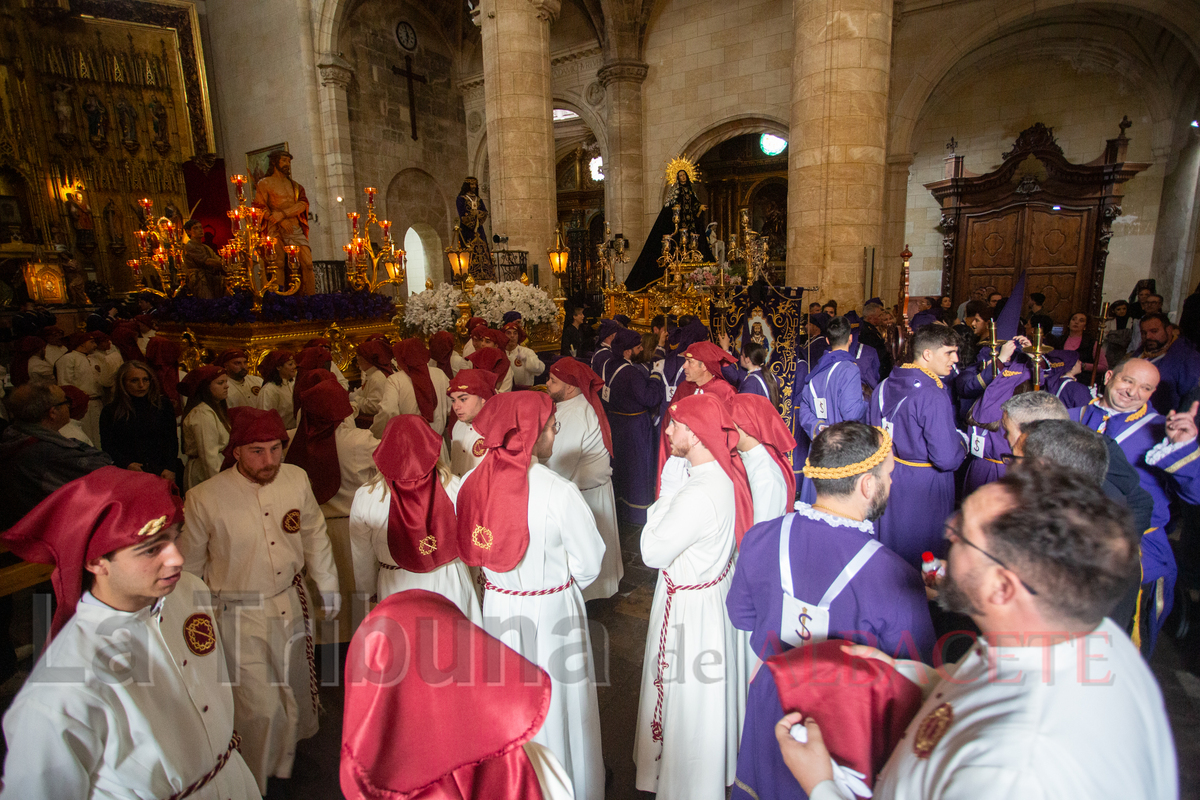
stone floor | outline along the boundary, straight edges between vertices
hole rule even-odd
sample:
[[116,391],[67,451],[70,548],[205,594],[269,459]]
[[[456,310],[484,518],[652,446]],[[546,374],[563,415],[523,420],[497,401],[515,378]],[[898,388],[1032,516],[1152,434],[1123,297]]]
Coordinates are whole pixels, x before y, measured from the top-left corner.
[[[618,595],[608,600],[588,603],[592,637],[597,663],[604,760],[613,775],[606,800],[640,800],[653,796],[636,790],[632,751],[648,616],[656,573],[639,562],[637,530],[622,530],[622,542],[625,555],[625,577]],[[1182,646],[1171,640],[1163,640],[1151,664],[1163,688],[1179,755],[1182,800],[1200,800],[1200,656],[1185,657]],[[318,736],[300,743],[292,780],[272,783],[269,800],[335,800],[342,797],[337,779],[341,732],[342,690],[331,683],[320,691],[324,711]],[[327,648],[321,653],[324,675],[338,675],[345,648]],[[27,672],[23,671],[0,687],[0,710],[6,709]],[[1200,646],[1192,646],[1188,653],[1200,653]],[[20,613],[14,626],[22,624]],[[29,668],[28,656],[22,666]]]

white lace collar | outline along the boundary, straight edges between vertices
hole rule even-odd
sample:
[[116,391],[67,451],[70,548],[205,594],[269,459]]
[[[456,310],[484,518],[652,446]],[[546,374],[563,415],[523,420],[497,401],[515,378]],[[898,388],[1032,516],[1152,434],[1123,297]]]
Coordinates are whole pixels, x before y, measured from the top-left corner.
[[816,509],[810,505],[801,501],[796,501],[794,508],[795,512],[802,517],[827,524],[834,527],[842,527],[855,528],[871,536],[875,535],[873,524],[868,521],[857,521]]

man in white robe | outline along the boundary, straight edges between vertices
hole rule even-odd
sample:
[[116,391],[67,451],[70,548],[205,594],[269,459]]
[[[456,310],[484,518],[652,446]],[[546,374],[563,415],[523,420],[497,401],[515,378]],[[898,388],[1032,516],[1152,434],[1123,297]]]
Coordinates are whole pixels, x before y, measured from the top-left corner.
[[569,772],[577,800],[602,800],[605,778],[601,752],[600,723],[590,638],[582,592],[599,574],[605,546],[579,488],[540,463],[552,456],[556,425],[550,396],[537,392],[520,392],[492,397],[474,421],[487,452],[477,468],[464,477],[457,499],[459,554],[467,564],[481,567],[484,580],[484,629],[548,672],[552,683],[551,701],[544,724],[533,740],[549,748]]
[[300,571],[304,569],[320,591],[326,619],[336,616],[340,608],[339,585],[324,518],[303,468],[281,463],[287,434],[276,411],[244,408],[231,409],[230,453],[237,464],[187,492],[185,528],[181,541],[187,571],[203,577],[213,592],[225,648],[237,654],[234,693],[236,726],[242,737],[241,750],[264,795],[269,777],[290,779],[297,741],[317,732],[318,691],[311,633],[312,610]]
[[102,446],[99,427],[99,419],[103,404],[99,368],[89,359],[96,349],[96,342],[93,334],[78,332],[68,337],[67,342],[71,349],[55,362],[58,385],[73,385],[88,395],[89,401],[87,413],[80,422],[80,426],[91,441],[94,446],[98,448]]
[[249,370],[248,353],[244,350],[234,348],[222,352],[213,363],[224,368],[229,379],[226,403],[228,408],[241,407],[259,408],[258,396],[264,382],[260,376],[251,374]]
[[594,516],[596,526],[605,542],[605,552],[599,577],[583,592],[585,601],[613,597],[624,573],[615,498],[611,478],[611,436],[600,396],[604,381],[577,358],[566,357],[558,359],[550,370],[547,387],[556,404],[555,417],[560,427],[555,439],[554,452],[545,465],[578,487]]
[[244,800],[261,797],[254,778],[237,749],[233,702],[222,644],[213,617],[210,592],[201,580],[181,570],[183,559],[176,545],[183,510],[169,483],[159,477],[108,466],[70,483],[42,502],[4,536],[12,551],[31,561],[54,561],[57,604],[50,642],[4,717],[7,752],[0,798],[16,800],[39,798],[169,798],[200,782],[190,800]]
[[510,373],[513,377],[513,387],[529,387],[534,385],[534,379],[546,371],[546,366],[539,358],[536,352],[522,344],[526,336],[520,321],[514,320],[504,326],[504,331],[508,339],[506,350],[511,366]]
[[[378,439],[382,437],[383,430],[390,419],[400,414],[421,414],[412,379],[402,367],[387,377],[379,404],[379,410],[375,413],[370,432]],[[433,418],[429,423],[434,432],[440,435],[444,432],[451,403],[446,393],[450,383],[449,379],[441,369],[435,366],[426,366],[437,401],[432,413]]]
[[481,445],[478,449],[475,444],[482,438],[471,424],[488,399],[495,396],[495,375],[489,371],[476,369],[465,369],[456,373],[454,381],[447,391],[452,411],[456,418],[451,434],[449,450],[449,460],[452,473],[460,477],[464,476],[479,463],[485,453]]
[[737,498],[738,491],[749,493],[731,474],[738,433],[720,399],[708,394],[688,396],[670,405],[671,419],[667,432],[672,454],[688,460],[690,475],[674,493],[665,493],[650,507],[641,538],[642,561],[649,567],[661,569],[652,604],[643,667],[634,754],[639,791],[655,792],[660,800],[724,800],[726,787],[734,783],[739,735],[739,704],[745,688],[736,665],[746,652],[725,611],[739,525],[748,525],[744,508],[750,497]]

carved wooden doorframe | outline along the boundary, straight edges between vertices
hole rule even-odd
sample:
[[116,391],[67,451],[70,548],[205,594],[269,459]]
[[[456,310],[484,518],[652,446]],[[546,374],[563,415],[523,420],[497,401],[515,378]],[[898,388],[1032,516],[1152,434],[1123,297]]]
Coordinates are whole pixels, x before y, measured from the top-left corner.
[[1067,162],[1050,129],[1039,122],[1021,133],[997,170],[980,176],[963,168],[963,158],[952,151],[946,159],[946,179],[925,185],[942,207],[943,261],[942,292],[964,300],[975,287],[1009,293],[1020,271],[1028,270],[1026,293],[1041,292],[1047,295],[1046,312],[1059,324],[1065,324],[1072,313],[1081,309],[1094,316],[1100,312],[1104,276],[1113,221],[1120,215],[1124,183],[1152,164],[1126,162],[1128,119],[1124,118],[1117,138],[1108,140],[1103,155],[1086,165]]

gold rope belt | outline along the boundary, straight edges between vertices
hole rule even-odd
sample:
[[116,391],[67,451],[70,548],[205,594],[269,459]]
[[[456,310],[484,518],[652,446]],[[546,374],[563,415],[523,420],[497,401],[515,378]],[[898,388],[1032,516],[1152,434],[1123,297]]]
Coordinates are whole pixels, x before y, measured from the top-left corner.
[[896,462],[912,467],[931,468],[933,465],[927,462],[914,462],[905,460],[898,457],[894,457]]

